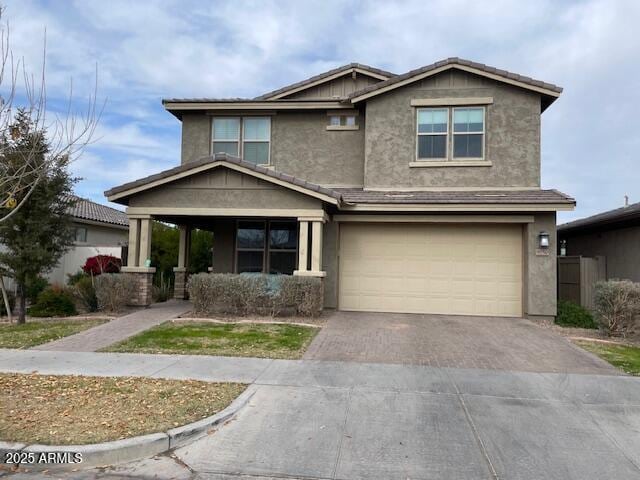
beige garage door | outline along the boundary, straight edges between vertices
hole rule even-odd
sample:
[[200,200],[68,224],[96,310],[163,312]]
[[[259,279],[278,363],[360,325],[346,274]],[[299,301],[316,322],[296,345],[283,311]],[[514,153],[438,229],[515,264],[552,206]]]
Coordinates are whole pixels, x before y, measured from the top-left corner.
[[522,316],[522,230],[520,225],[402,224],[342,224],[340,237],[339,308],[343,310],[473,315]]

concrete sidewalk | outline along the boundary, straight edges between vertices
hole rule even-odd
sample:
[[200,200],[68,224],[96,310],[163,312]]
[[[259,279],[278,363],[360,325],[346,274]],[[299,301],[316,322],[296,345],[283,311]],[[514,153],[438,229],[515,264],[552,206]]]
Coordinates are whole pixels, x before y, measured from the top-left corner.
[[[248,405],[228,424],[191,444],[175,450],[171,456],[161,456],[111,468],[64,473],[64,478],[83,479],[132,478],[229,480],[243,478],[288,479],[293,478],[334,479],[405,478],[516,479],[599,480],[603,478],[640,479],[640,378],[625,376],[542,373],[432,367],[411,365],[173,355],[158,355],[0,350],[0,371],[50,374],[125,375],[254,383],[256,391]],[[25,473],[9,477],[19,479],[58,478],[62,475]]]
[[113,376],[135,376],[172,379],[191,379],[215,382],[235,382],[269,386],[329,388],[361,388],[381,391],[447,394],[461,394],[596,404],[611,404],[640,406],[640,377],[622,376],[542,373],[431,367],[427,366],[303,360],[287,360],[189,355],[164,355],[119,353],[65,352],[0,349],[0,372],[64,375]]
[[167,302],[155,304],[145,309],[137,311],[98,326],[58,340],[34,347],[33,350],[80,352],[93,352],[106,347],[150,328],[177,317],[191,309],[191,305],[188,301],[171,300]]

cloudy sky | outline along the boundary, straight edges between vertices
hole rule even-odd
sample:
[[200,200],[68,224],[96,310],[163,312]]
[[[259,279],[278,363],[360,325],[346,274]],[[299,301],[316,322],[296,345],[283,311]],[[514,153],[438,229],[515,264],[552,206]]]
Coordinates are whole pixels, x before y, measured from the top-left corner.
[[78,100],[91,93],[96,62],[99,70],[99,94],[107,103],[93,144],[73,166],[75,173],[83,179],[77,188],[79,194],[104,203],[102,190],[179,164],[180,123],[163,109],[160,102],[162,97],[254,96],[349,62],[361,62],[399,73],[451,56],[459,56],[554,83],[566,89],[560,99],[544,113],[542,139],[543,187],[557,188],[576,197],[579,205],[575,212],[560,214],[560,222],[620,206],[626,193],[632,202],[640,202],[640,130],[637,125],[640,102],[640,2],[634,0],[546,1],[419,0],[402,2],[382,1],[159,1],[69,1],[7,0],[4,18],[10,25],[12,48],[16,57],[24,57],[28,66],[36,70],[41,63],[44,28],[47,32],[47,79],[49,106],[54,110],[66,97],[71,77]]

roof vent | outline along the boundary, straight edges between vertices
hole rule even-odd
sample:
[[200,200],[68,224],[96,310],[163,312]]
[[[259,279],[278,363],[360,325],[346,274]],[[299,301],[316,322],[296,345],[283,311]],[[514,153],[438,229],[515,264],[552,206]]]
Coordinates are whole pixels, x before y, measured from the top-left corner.
[[629,205],[629,199],[628,195],[625,195],[624,198],[624,207],[628,207]]

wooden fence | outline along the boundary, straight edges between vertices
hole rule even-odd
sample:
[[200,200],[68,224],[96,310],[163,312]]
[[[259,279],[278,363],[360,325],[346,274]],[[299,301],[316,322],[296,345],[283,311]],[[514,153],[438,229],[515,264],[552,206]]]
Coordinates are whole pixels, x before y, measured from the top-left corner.
[[592,257],[572,256],[566,256],[562,257],[558,257],[558,296],[559,300],[569,301],[580,305],[591,310],[594,308],[594,287],[596,283],[601,280],[606,280],[606,258],[603,256]]

